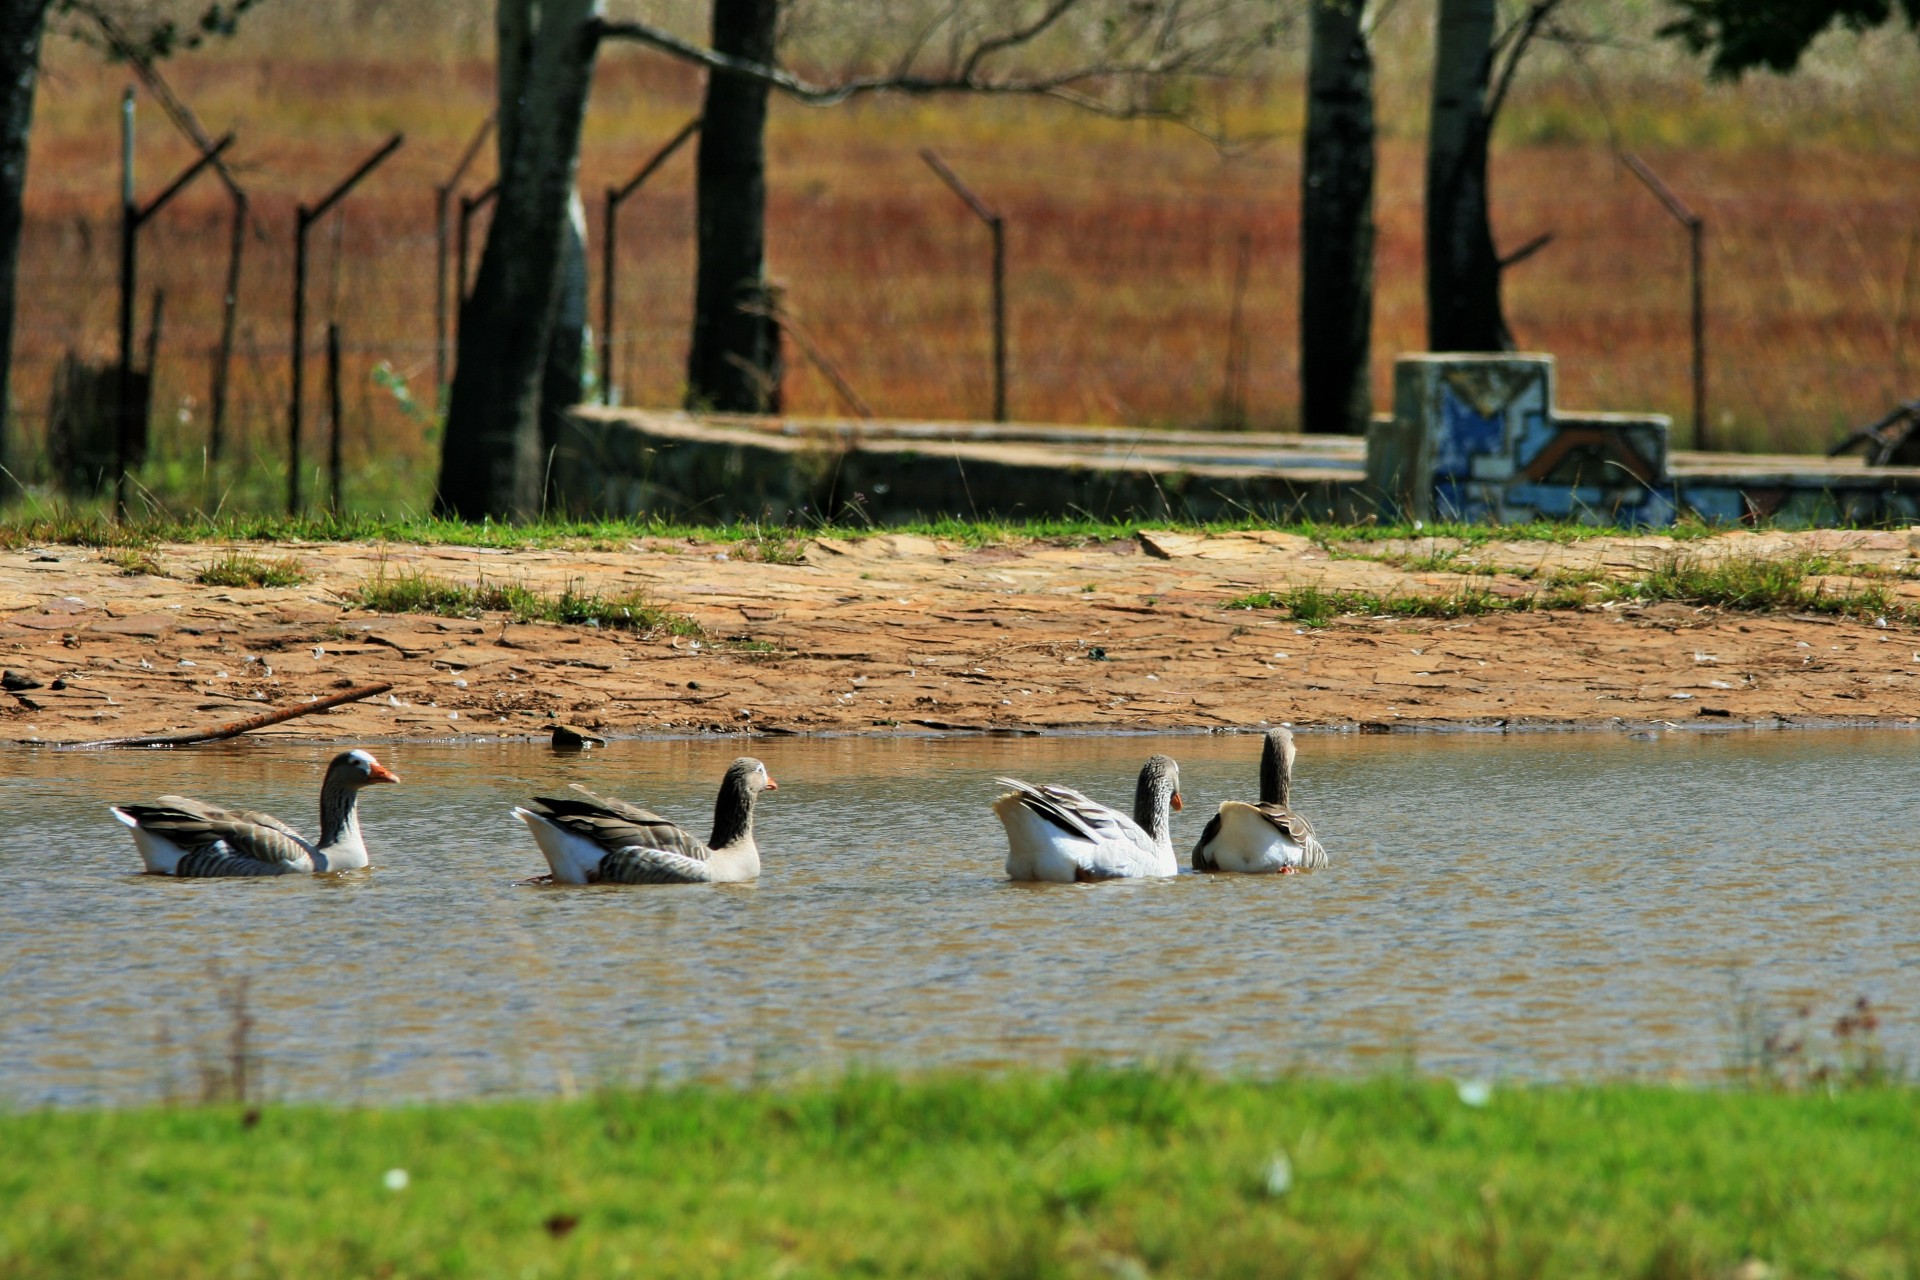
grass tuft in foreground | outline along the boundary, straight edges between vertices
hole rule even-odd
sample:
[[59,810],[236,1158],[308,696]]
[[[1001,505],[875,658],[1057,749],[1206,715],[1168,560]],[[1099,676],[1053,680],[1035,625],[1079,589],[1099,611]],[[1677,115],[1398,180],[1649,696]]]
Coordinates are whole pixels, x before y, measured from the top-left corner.
[[1239,1081],[1181,1070],[1084,1069],[915,1079],[871,1073],[783,1088],[665,1087],[608,1091],[577,1101],[467,1103],[374,1110],[268,1106],[0,1115],[0,1272],[12,1277],[130,1274],[194,1278],[241,1274],[442,1276],[1244,1276],[1645,1276],[1705,1280],[1737,1275],[1908,1277],[1920,1262],[1920,1109],[1909,1086],[1796,1091],[1679,1089],[1635,1084],[1525,1088],[1404,1079]]
[[612,596],[576,590],[571,584],[557,596],[519,584],[482,582],[465,584],[416,573],[389,576],[383,572],[357,589],[351,598],[356,607],[382,613],[421,613],[449,617],[476,617],[486,613],[505,613],[517,622],[545,621],[655,634],[699,636],[702,630],[690,619],[663,609],[638,592]]

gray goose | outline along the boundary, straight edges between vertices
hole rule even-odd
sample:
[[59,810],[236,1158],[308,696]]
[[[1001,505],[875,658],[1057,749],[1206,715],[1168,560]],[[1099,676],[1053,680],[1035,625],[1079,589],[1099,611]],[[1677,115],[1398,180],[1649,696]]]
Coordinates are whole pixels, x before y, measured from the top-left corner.
[[320,837],[311,843],[292,826],[266,813],[229,809],[180,796],[161,796],[156,804],[111,806],[114,817],[130,829],[148,873],[186,877],[233,877],[332,872],[363,868],[370,864],[358,820],[357,801],[360,790],[368,785],[399,782],[399,778],[364,750],[352,750],[335,756],[325,772],[320,795]]
[[1287,873],[1324,867],[1328,859],[1308,820],[1290,808],[1290,787],[1296,750],[1291,730],[1276,727],[1266,734],[1260,769],[1260,801],[1256,804],[1234,801],[1223,802],[1204,830],[1192,853],[1193,870],[1256,873]]
[[761,791],[778,789],[762,761],[744,756],[731,763],[723,779],[717,799],[711,837],[705,843],[671,821],[639,806],[597,795],[576,783],[572,787],[579,797],[536,797],[529,808],[516,807],[514,813],[527,825],[548,862],[555,881],[570,884],[730,883],[756,879],[761,866],[752,828],[754,800]]
[[1182,808],[1177,763],[1165,754],[1149,757],[1137,780],[1133,817],[1095,802],[1076,790],[1054,785],[1035,786],[1005,776],[996,780],[1014,789],[997,798],[992,809],[1006,830],[1009,848],[1005,866],[1009,879],[1067,883],[1122,878],[1174,876],[1179,869],[1170,834],[1170,812]]

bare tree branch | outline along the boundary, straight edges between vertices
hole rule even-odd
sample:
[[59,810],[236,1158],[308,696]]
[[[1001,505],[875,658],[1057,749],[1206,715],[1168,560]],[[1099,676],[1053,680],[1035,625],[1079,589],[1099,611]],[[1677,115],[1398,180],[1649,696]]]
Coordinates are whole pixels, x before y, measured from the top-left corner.
[[1498,62],[1504,49],[1505,60],[1485,109],[1485,115],[1489,125],[1496,119],[1516,75],[1526,49],[1543,24],[1560,4],[1562,0],[1535,0],[1525,15],[1494,40],[1489,56]]
[[1054,0],[1047,10],[1024,28],[1017,28],[1000,36],[986,39],[975,47],[960,68],[959,78],[964,81],[971,81],[981,62],[1002,50],[1029,43],[1047,30],[1077,4],[1080,0]]
[[[1191,113],[1152,100],[1143,90],[1175,78],[1223,75],[1240,56],[1272,41],[1278,22],[1263,23],[1255,32],[1183,46],[1175,26],[1185,13],[1184,0],[1165,9],[1143,8],[1121,32],[1110,34],[1102,53],[1071,68],[1051,73],[992,76],[985,67],[992,56],[1034,43],[1083,0],[1051,0],[1044,11],[1027,24],[981,38],[971,44],[959,32],[962,6],[955,3],[916,33],[902,57],[884,74],[850,77],[836,84],[815,83],[784,69],[723,54],[644,22],[595,19],[587,35],[594,40],[631,40],[718,73],[743,77],[813,105],[831,105],[869,94],[890,93],[918,96],[952,93],[982,93],[1053,98],[1110,119],[1160,120],[1181,125],[1224,147],[1223,134],[1194,120]],[[917,57],[942,25],[956,37],[944,72],[914,72]],[[1086,91],[1103,81],[1130,85],[1125,100],[1117,101]],[[1202,20],[1185,15],[1189,26]]]

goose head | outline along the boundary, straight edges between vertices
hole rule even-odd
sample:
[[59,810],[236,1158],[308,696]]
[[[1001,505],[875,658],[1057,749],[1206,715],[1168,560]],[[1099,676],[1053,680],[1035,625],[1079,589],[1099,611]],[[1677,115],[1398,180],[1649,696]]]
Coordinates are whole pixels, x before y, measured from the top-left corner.
[[357,790],[368,785],[400,782],[398,776],[385,766],[379,763],[372,754],[361,748],[338,754],[329,764],[323,789],[330,789],[343,786]]
[[724,777],[716,803],[713,832],[708,844],[715,849],[725,848],[743,839],[751,840],[753,803],[759,793],[779,789],[763,762],[751,757],[741,757],[732,762]]

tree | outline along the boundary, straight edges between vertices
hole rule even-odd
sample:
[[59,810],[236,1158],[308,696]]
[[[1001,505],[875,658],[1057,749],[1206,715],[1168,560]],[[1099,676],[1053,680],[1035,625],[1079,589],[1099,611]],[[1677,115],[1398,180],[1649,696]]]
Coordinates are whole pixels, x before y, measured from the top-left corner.
[[[697,273],[686,391],[688,407],[746,413],[777,412],[779,408],[779,333],[765,279],[766,154],[764,137],[770,87],[765,81],[715,74],[707,82],[696,168]],[[780,0],[713,0],[712,47],[717,52],[764,66],[774,63]]]
[[1750,69],[1763,68],[1781,74],[1792,72],[1813,40],[1835,25],[1858,33],[1888,23],[1898,9],[1911,29],[1920,30],[1920,0],[1673,0],[1681,15],[1661,28],[1660,35],[1680,40],[1695,54],[1710,54],[1710,72],[1718,78],[1736,78]]
[[[23,199],[39,53],[49,0],[0,0],[0,465],[7,464],[10,435],[10,381],[13,331],[16,309],[19,247],[24,223]],[[0,497],[6,496],[13,482],[0,478]]]
[[1373,219],[1375,140],[1371,23],[1365,0],[1313,0],[1301,207],[1300,379],[1302,428],[1307,432],[1363,434],[1371,414],[1370,356],[1375,230]]
[[[1043,5],[982,1],[985,18],[964,0],[941,5],[933,19],[906,30],[898,57],[881,71],[849,74],[835,83],[815,84],[768,60],[684,40],[648,23],[606,21],[595,0],[497,0],[532,31],[526,74],[511,100],[502,88],[502,120],[515,113],[524,123],[510,158],[504,138],[499,196],[471,299],[464,305],[436,507],[466,518],[532,514],[540,491],[539,366],[548,342],[561,271],[563,231],[592,71],[601,41],[633,41],[703,67],[713,79],[727,77],[821,106],[872,94],[1017,94],[1052,98],[1116,118],[1193,121],[1193,106],[1166,90],[1181,80],[1220,73],[1273,40],[1279,26],[1271,0],[1217,0],[1197,19],[1180,0],[1049,0]],[[755,369],[757,331],[750,325],[721,325],[719,333],[747,336],[744,350],[714,344],[701,354],[707,367]],[[727,4],[727,31],[754,35],[759,10]],[[758,282],[762,271],[735,268],[714,277],[731,286],[737,308],[741,282]],[[906,21],[900,6],[875,6],[870,27],[887,29]],[[1041,65],[1005,65],[1017,50]],[[944,43],[944,59],[926,54]]]
[[572,247],[578,237],[580,273],[584,277],[584,230],[575,190],[580,140],[599,42],[599,0],[497,0],[499,195],[471,293],[461,306],[458,349],[436,496],[436,510],[471,521],[491,516],[531,517],[539,511],[545,479],[542,399],[578,400],[578,341],[574,341],[574,372],[570,393],[563,372],[549,391],[544,380],[557,330]]
[[[113,29],[122,34],[108,50],[109,55],[155,61],[178,50],[198,47],[207,37],[232,34],[240,17],[259,0],[234,0],[209,6],[187,21],[159,2],[122,7],[109,0],[0,0],[0,467],[9,459],[12,351],[17,298],[19,245],[24,227],[23,201],[40,52],[49,14],[71,14],[88,20],[88,28]],[[0,471],[0,497],[11,485],[8,472]]]
[[1496,35],[1496,0],[1439,0],[1436,27],[1436,51],[1429,130],[1425,221],[1429,350],[1440,351],[1500,351],[1514,346],[1501,305],[1501,272],[1546,243],[1541,239],[1502,260],[1496,251],[1490,223],[1488,165],[1491,130],[1526,48],[1561,0],[1537,0],[1520,20]]

